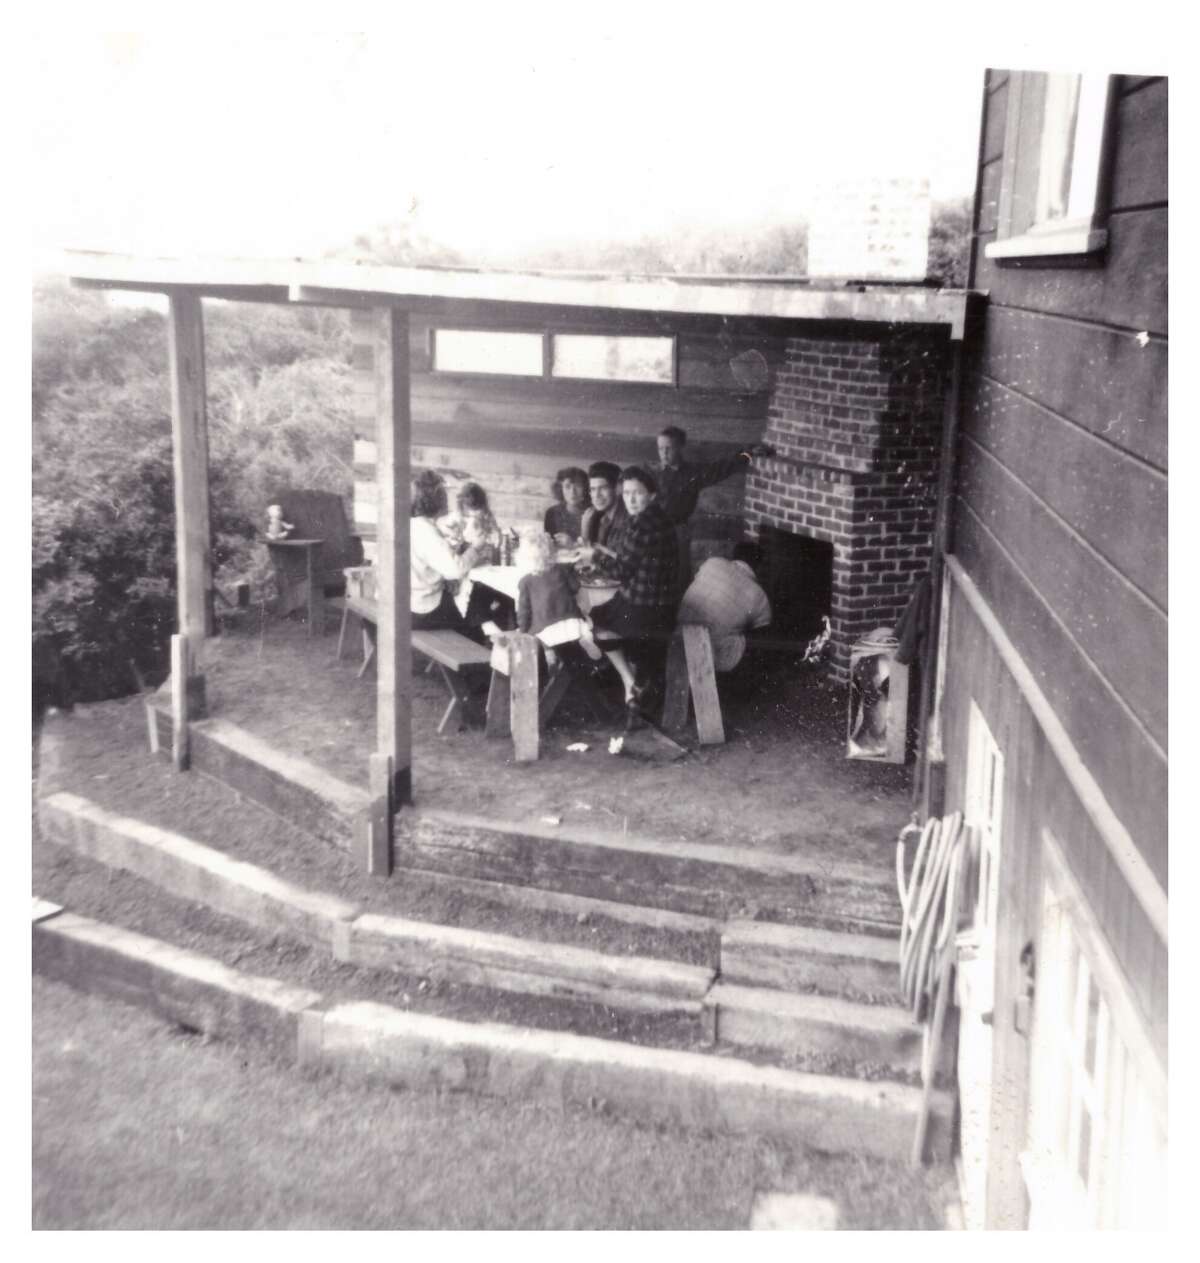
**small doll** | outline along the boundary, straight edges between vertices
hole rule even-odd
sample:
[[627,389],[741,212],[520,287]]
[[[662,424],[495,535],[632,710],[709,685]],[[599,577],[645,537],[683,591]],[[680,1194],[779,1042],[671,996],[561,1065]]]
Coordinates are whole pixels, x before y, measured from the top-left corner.
[[267,511],[268,523],[266,532],[267,538],[274,540],[286,538],[294,528],[293,524],[288,523],[283,520],[283,511],[281,506],[277,504],[268,505]]

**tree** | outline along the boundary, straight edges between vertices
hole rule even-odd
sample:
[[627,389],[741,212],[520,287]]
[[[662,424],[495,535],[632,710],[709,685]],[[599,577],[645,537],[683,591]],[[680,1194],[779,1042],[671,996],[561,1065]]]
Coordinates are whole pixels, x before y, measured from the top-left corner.
[[972,200],[969,196],[933,204],[929,241],[929,261],[927,271],[929,278],[943,287],[960,289],[967,287],[968,275]]

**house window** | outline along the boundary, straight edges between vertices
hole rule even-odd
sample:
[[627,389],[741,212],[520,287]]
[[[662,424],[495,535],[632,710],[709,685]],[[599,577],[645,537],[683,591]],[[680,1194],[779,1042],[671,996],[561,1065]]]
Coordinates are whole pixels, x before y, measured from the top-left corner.
[[674,383],[674,338],[603,335],[553,334],[552,373],[555,377],[670,384]]
[[1033,1068],[1028,1147],[1020,1158],[1030,1195],[1030,1228],[1160,1228],[1165,1226],[1166,1134],[1165,1074],[1151,1050],[1123,975],[1063,858],[1055,838],[1044,833],[1046,866],[1033,1042]]
[[431,330],[433,371],[446,373],[596,380],[674,385],[676,380],[676,339],[672,336],[641,336],[437,328]]
[[433,330],[433,369],[439,372],[486,374],[541,377],[544,373],[544,335],[540,333],[513,332],[492,330],[439,329]]
[[1111,77],[1105,75],[1015,72],[1010,77],[1004,153],[996,240],[985,247],[986,256],[997,259],[1084,254],[1100,250],[1106,245],[1102,181],[1105,136],[1110,113]]

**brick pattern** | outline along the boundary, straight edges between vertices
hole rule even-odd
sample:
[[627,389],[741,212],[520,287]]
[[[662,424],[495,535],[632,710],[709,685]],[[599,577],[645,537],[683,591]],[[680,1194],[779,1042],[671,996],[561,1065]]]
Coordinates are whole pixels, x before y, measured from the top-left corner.
[[942,337],[907,333],[864,339],[821,337],[789,338],[769,406],[766,438],[782,459],[756,462],[746,482],[746,520],[751,532],[764,522],[833,544],[833,632],[835,676],[847,680],[851,644],[874,627],[896,624],[915,582],[930,568],[949,348]]

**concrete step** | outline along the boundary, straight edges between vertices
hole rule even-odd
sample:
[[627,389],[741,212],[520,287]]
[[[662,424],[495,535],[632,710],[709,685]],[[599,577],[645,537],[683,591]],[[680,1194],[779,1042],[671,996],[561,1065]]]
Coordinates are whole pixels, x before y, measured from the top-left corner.
[[[891,1160],[907,1159],[922,1095],[918,1088],[757,1065],[737,1057],[645,1047],[568,1033],[443,1018],[363,1001],[349,1003],[268,977],[246,975],[209,957],[64,911],[34,912],[34,971],[84,990],[114,996],[212,1036],[232,1040],[261,1039],[309,1073],[329,1073],[414,1089],[453,1090],[595,1108],[597,1104],[642,1121],[777,1137],[832,1152],[865,1153]],[[933,1092],[928,1154],[944,1162],[949,1152],[951,1101],[945,1093]]]
[[722,982],[801,993],[811,991],[870,1001],[899,1004],[899,939],[826,930],[810,926],[787,926],[747,920],[731,920],[722,927],[720,943],[720,973]]
[[717,1043],[745,1048],[772,1049],[782,1053],[834,1057],[839,1063],[919,1075],[924,1030],[901,1009],[879,1005],[865,1004],[825,995],[799,995],[776,990],[718,982],[709,990],[705,1002],[713,1011]]

